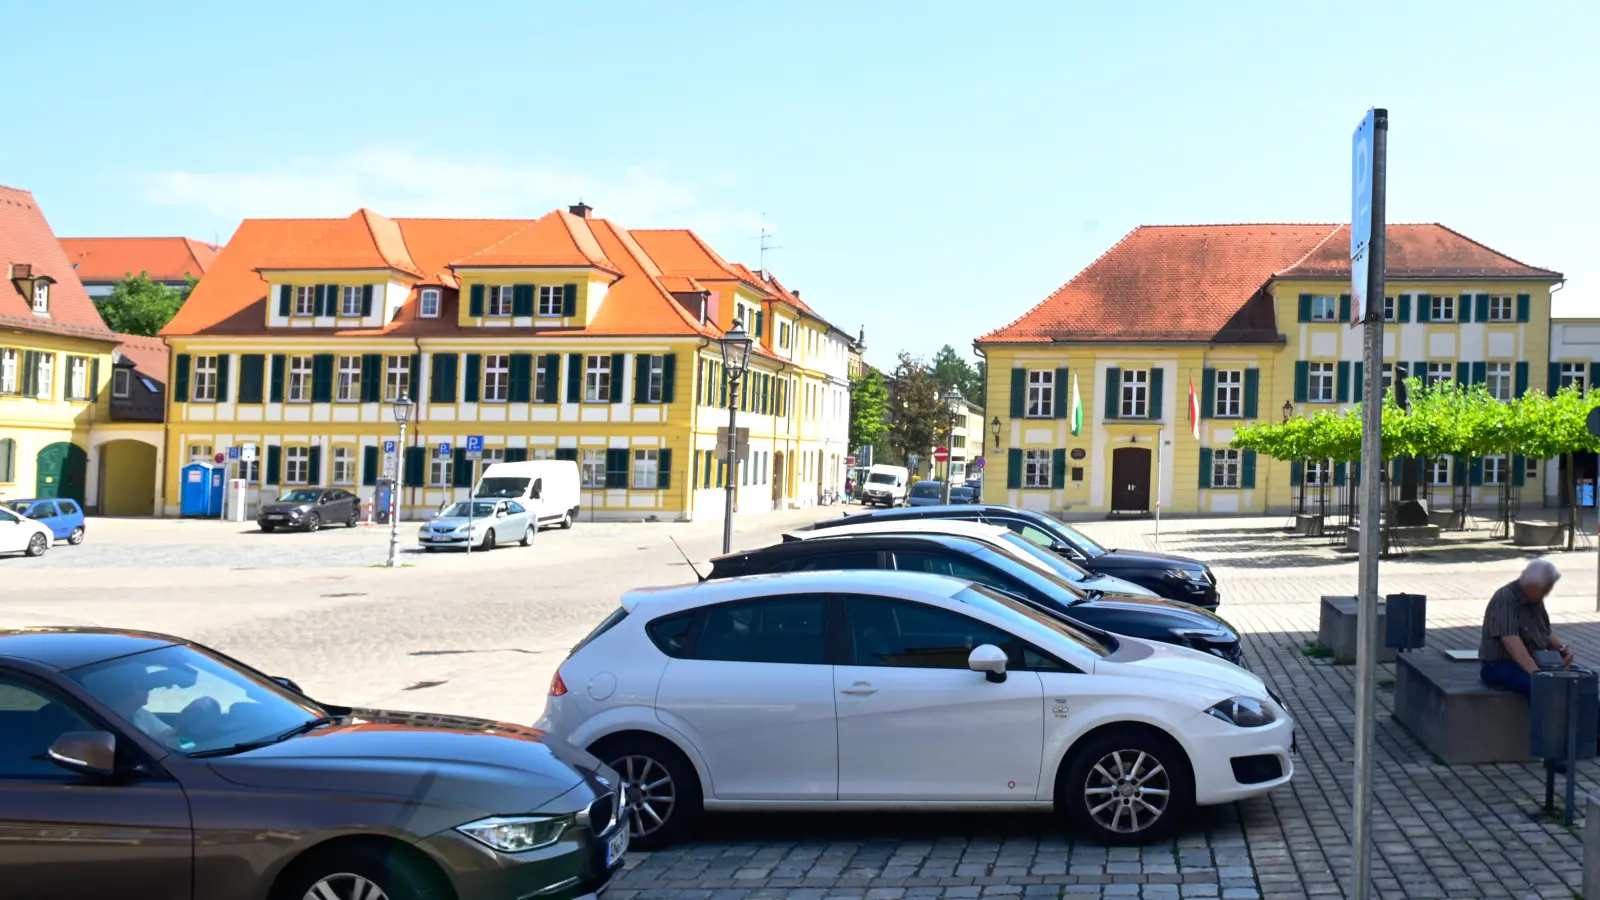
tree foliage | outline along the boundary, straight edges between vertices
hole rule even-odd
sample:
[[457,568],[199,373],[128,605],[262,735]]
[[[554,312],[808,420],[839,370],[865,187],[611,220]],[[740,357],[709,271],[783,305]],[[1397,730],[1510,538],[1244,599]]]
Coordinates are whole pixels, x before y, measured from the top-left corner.
[[903,351],[892,374],[889,395],[889,423],[886,442],[887,448],[895,459],[906,460],[912,453],[925,457],[946,430],[948,415],[940,398],[941,386],[931,366]]
[[984,382],[983,365],[982,361],[975,366],[948,344],[940,348],[933,357],[931,370],[942,391],[954,387],[967,400],[981,404],[983,400]]
[[186,287],[178,288],[149,280],[147,272],[142,271],[136,276],[131,275],[115,284],[111,294],[96,300],[96,307],[108,327],[115,332],[153,337],[172,319],[188,297],[197,280],[191,276]]
[[850,385],[850,416],[848,446],[853,451],[864,447],[877,445],[883,438],[888,429],[888,393],[881,376],[875,371],[869,370],[862,376],[853,380]]

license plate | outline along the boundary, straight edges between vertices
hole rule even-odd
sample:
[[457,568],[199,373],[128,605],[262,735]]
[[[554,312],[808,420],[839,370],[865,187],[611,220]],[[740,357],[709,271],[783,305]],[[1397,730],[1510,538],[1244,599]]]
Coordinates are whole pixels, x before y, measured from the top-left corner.
[[281,520],[285,517],[283,515],[275,514],[269,514],[266,518],[270,520]]
[[626,819],[619,823],[618,831],[608,839],[606,851],[606,868],[610,869],[620,864],[629,846],[630,834]]

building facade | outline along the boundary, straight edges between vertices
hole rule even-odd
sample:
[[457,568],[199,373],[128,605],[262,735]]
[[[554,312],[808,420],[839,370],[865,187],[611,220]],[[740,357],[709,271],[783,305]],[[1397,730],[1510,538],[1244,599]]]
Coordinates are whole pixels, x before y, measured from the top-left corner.
[[88,295],[96,299],[112,294],[116,282],[144,273],[150,281],[177,288],[184,288],[193,280],[202,278],[216,258],[219,248],[215,245],[188,238],[176,237],[116,237],[112,238],[61,238],[60,241],[70,263]]
[[[1302,481],[1344,483],[1344,465],[1277,463],[1228,446],[1241,424],[1351,406],[1361,390],[1361,331],[1349,327],[1348,227],[1327,225],[1141,226],[1030,312],[974,342],[989,364],[988,404],[1003,424],[985,470],[985,498],[1048,511],[1140,513],[1156,508],[1179,513],[1261,513],[1290,509],[1294,487]],[[1548,385],[1550,354],[1550,293],[1562,275],[1516,261],[1439,224],[1389,226],[1384,348],[1386,371],[1480,383],[1505,399]],[[1512,478],[1510,461],[1496,461],[1495,471],[1470,474],[1453,460],[1439,460],[1422,477],[1442,486],[1470,479],[1475,502],[1489,502],[1500,464]],[[1536,480],[1543,474],[1533,465],[1521,477]]]
[[[1600,376],[1600,318],[1560,318],[1552,320],[1550,350],[1547,379],[1559,389],[1574,386],[1587,392],[1593,390]],[[1585,506],[1594,507],[1597,487],[1600,483],[1600,468],[1595,452],[1575,453],[1571,460],[1565,459],[1546,461],[1545,466],[1549,474],[1543,481],[1543,504],[1552,507],[1566,505],[1571,491],[1576,488],[1581,503]]]
[[[390,219],[364,209],[344,219],[245,220],[164,334],[172,352],[166,473],[239,444],[257,444],[259,458],[236,473],[250,484],[251,506],[291,485],[337,485],[370,496],[383,471],[382,443],[396,436],[391,404],[403,394],[417,403],[398,462],[403,516],[430,511],[471,491],[475,468],[464,456],[468,436],[484,437],[484,461],[554,458],[577,462],[583,482],[581,519],[684,519],[721,512],[725,479],[734,478],[740,512],[813,504],[829,473],[830,435],[847,421],[831,414],[830,380],[846,359],[824,320],[772,277],[727,262],[689,230],[628,230],[580,205],[532,220]],[[750,453],[728,473],[716,431],[727,423],[730,395],[719,340],[737,319],[756,338],[749,369],[738,386],[737,426],[750,429]]]

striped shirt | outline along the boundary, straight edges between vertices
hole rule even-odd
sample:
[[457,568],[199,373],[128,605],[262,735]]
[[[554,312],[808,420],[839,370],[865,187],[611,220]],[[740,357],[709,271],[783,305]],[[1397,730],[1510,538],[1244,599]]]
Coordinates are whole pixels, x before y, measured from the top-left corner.
[[1543,603],[1529,603],[1519,583],[1514,581],[1496,591],[1489,602],[1485,614],[1479,651],[1480,662],[1514,661],[1500,638],[1511,636],[1519,637],[1531,656],[1536,651],[1547,650],[1552,631],[1547,611]]

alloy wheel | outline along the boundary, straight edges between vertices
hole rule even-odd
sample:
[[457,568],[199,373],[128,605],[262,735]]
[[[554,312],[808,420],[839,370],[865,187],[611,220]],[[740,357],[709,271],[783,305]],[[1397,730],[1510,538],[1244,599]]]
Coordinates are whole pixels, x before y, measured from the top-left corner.
[[303,900],[388,900],[388,894],[379,886],[365,877],[349,873],[336,873],[324,877],[311,886],[304,896]]
[[71,533],[68,539],[71,544],[76,545],[82,544],[85,538],[85,530],[83,526],[77,526]]
[[1084,787],[1084,800],[1090,815],[1098,825],[1113,833],[1134,834],[1147,830],[1156,824],[1166,812],[1171,798],[1172,786],[1167,770],[1155,756],[1145,751],[1125,749],[1114,751],[1104,756],[1091,768]]
[[316,532],[320,526],[320,516],[314,512],[309,514],[306,524],[306,529],[308,533]]
[[47,548],[47,542],[44,535],[36,533],[30,539],[27,551],[28,555],[33,556],[39,556],[43,554]]
[[677,801],[676,785],[667,769],[658,760],[644,756],[624,756],[611,763],[612,767],[622,776],[631,832],[634,836],[646,836],[660,829],[670,818]]

